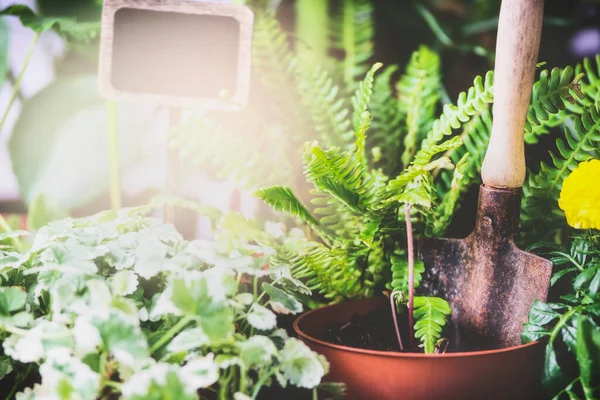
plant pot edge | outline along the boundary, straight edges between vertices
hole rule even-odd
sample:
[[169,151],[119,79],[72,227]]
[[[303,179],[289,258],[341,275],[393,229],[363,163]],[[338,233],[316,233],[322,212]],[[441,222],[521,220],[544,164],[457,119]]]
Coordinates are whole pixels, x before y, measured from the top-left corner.
[[542,346],[546,344],[539,340],[520,345],[497,349],[465,352],[459,352],[436,354],[414,353],[392,351],[372,350],[335,344],[314,337],[301,330],[300,325],[305,319],[318,312],[326,308],[338,307],[348,303],[357,303],[370,302],[375,303],[384,302],[384,300],[379,298],[373,298],[367,299],[352,300],[341,303],[329,305],[308,311],[302,314],[295,319],[293,323],[294,332],[304,341],[328,348],[346,352],[355,353],[373,356],[406,359],[413,359],[417,358],[430,359],[441,358],[439,359],[457,358],[474,357],[499,354],[526,349],[532,347]]

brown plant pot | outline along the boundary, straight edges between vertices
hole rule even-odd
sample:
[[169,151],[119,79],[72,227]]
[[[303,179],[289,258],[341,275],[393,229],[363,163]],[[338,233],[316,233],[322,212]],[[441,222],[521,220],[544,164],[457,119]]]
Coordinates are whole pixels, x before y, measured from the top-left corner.
[[356,316],[365,315],[389,304],[385,299],[354,301],[328,306],[305,313],[294,322],[294,328],[298,335],[310,348],[326,357],[330,364],[330,372],[325,380],[346,383],[348,399],[408,400],[451,399],[463,400],[478,399],[526,400],[542,399],[541,376],[544,359],[544,345],[539,342],[498,350],[428,355],[424,354],[377,351],[341,346],[321,340],[328,325],[332,323],[346,323]]

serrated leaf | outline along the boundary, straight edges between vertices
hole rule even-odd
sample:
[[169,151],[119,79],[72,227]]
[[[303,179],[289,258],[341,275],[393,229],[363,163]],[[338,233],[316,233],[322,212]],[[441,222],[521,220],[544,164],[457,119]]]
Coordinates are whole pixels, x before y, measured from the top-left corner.
[[451,313],[451,309],[448,303],[443,299],[435,297],[415,296],[414,301],[415,336],[418,339],[423,343],[426,354],[433,354],[435,349],[435,344],[441,336],[442,330],[446,323],[446,319]]
[[247,316],[248,323],[254,327],[260,330],[268,330],[273,329],[276,325],[276,315],[271,311],[258,303],[254,303],[251,308]]
[[[173,283],[173,291],[171,297],[173,304],[186,314],[197,316],[199,325],[211,341],[227,340],[233,334],[234,328],[232,311],[225,302],[218,302],[210,295],[208,282],[203,276],[199,279],[192,279],[189,283],[182,278],[176,279]],[[212,290],[217,290],[220,292],[224,290],[218,281],[211,282]]]
[[104,348],[113,355],[116,360],[125,365],[134,368],[144,361],[149,355],[149,353],[147,341],[140,327],[133,323],[129,317],[122,313],[117,311],[112,311],[107,317],[96,317],[91,320],[92,324],[98,329]]
[[291,338],[286,341],[285,345],[280,354],[281,370],[286,378],[294,385],[303,388],[312,388],[318,385],[323,377],[328,371],[329,365],[325,359],[311,350],[303,343],[297,339]]
[[267,337],[259,335],[253,335],[248,340],[237,342],[236,345],[240,350],[240,356],[246,367],[251,368],[259,367],[268,365],[272,362],[272,358],[278,354],[277,350],[272,340]]
[[292,296],[284,291],[272,285],[267,283],[263,283],[262,286],[264,291],[269,295],[270,299],[270,305],[273,310],[277,313],[282,314],[296,314],[302,312],[303,310],[302,304]]
[[208,337],[201,328],[197,327],[190,329],[186,330],[174,337],[167,347],[167,351],[172,352],[188,352],[192,350],[197,349],[210,343],[210,339]]
[[138,280],[137,276],[133,271],[127,270],[122,270],[117,272],[110,280],[111,284],[111,290],[114,295],[119,296],[126,296],[131,294],[135,292],[138,286]]

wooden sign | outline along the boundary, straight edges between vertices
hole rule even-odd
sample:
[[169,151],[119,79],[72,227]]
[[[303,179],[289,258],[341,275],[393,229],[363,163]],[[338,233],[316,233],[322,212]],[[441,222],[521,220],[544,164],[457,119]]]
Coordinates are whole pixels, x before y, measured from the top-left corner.
[[104,0],[100,56],[100,89],[103,96],[113,100],[141,100],[172,107],[201,107],[211,109],[236,109],[244,106],[248,99],[250,75],[253,14],[247,7],[221,3],[168,0]]

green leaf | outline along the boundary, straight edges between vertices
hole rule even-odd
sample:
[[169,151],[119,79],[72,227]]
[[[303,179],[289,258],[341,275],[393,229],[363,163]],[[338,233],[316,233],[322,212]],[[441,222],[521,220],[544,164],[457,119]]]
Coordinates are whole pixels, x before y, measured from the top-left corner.
[[264,366],[271,364],[272,358],[276,356],[278,352],[272,340],[264,336],[259,335],[255,335],[250,337],[247,341],[236,342],[236,345],[239,349],[241,358],[247,368],[252,368]]
[[423,343],[426,355],[434,353],[436,343],[441,336],[443,328],[447,322],[447,318],[451,313],[451,309],[448,303],[444,299],[434,297],[415,296],[414,301],[415,337]]
[[0,290],[0,315],[7,316],[16,311],[21,310],[25,306],[27,297],[27,293],[23,290],[18,288],[10,287],[2,287]]
[[[105,102],[98,94],[96,77],[85,76],[76,78],[56,81],[25,102],[8,144],[14,172],[24,201],[29,205],[42,193],[68,209],[81,207],[94,200],[108,188],[109,172],[106,132],[108,128]],[[118,104],[118,131],[123,133],[119,138],[122,171],[127,170],[141,161],[143,148],[139,144],[153,132],[158,133],[159,127],[152,128],[151,121],[155,117],[150,109],[133,104]]]
[[289,188],[281,186],[274,186],[256,190],[255,195],[276,210],[285,212],[293,216],[296,216],[300,218],[314,229],[318,233],[326,237],[330,237],[330,235],[325,228],[321,226],[319,222],[315,219],[308,209],[301,203]]
[[[185,314],[197,316],[199,325],[211,341],[227,340],[234,333],[233,314],[231,309],[223,299],[219,299],[210,292],[207,280],[203,277],[200,279],[195,279],[188,282],[182,278],[176,279],[173,283],[173,293],[171,298],[175,306],[182,310]],[[222,287],[214,289],[223,284],[217,280],[213,280],[209,283],[214,287],[211,290],[221,291],[226,289]]]
[[541,326],[548,324],[554,320],[560,317],[560,314],[553,309],[550,305],[539,300],[536,300],[532,306],[529,315],[529,322],[533,324]]
[[50,196],[40,192],[29,206],[28,215],[27,214],[28,220],[27,226],[33,230],[37,230],[51,222],[65,218],[69,216],[68,210],[58,202]]
[[39,33],[55,28],[63,37],[77,40],[88,41],[98,36],[100,31],[100,22],[78,22],[72,18],[48,17],[35,14],[30,8],[25,5],[12,5],[0,11],[0,16],[13,16],[18,17],[23,25]]
[[323,382],[317,387],[321,390],[327,393],[334,400],[341,400],[345,398],[346,394],[346,384],[339,382]]
[[176,369],[170,365],[161,363],[151,367],[151,369],[139,372],[127,381],[123,386],[122,392],[124,400],[163,400],[167,399],[188,400],[198,400],[198,394],[186,385],[187,382],[183,382]]
[[398,98],[398,109],[406,123],[406,134],[404,138],[404,151],[401,157],[402,162],[405,167],[409,165],[417,149],[417,145],[428,131],[432,124],[439,99],[441,82],[440,71],[440,58],[438,54],[422,44],[417,51],[413,52],[405,73],[397,84]]
[[105,318],[93,318],[92,322],[97,328],[103,343],[104,348],[113,355],[116,360],[125,365],[134,368],[141,362],[150,355],[149,353],[147,341],[140,327],[134,324],[129,317],[122,313],[117,311],[113,311]]
[[87,365],[83,363],[77,358],[70,355],[68,349],[62,349],[56,352],[49,353],[48,358],[40,367],[40,374],[42,378],[42,386],[46,388],[60,399],[70,399],[95,400],[99,397],[100,381],[100,375],[95,372]]
[[302,312],[303,310],[302,304],[292,296],[284,291],[272,285],[267,283],[263,283],[262,286],[263,290],[269,295],[270,299],[270,305],[273,310],[277,313],[282,314],[296,314]]
[[312,388],[318,385],[323,377],[328,371],[329,365],[323,356],[318,355],[309,349],[304,343],[297,339],[291,338],[286,341],[285,345],[280,354],[281,370],[286,378],[294,385],[303,388]]
[[375,73],[384,65],[380,63],[375,63],[367,73],[363,81],[359,83],[359,86],[351,100],[351,103],[353,107],[353,111],[352,118],[354,131],[359,137],[358,133],[362,130],[365,123],[365,118],[370,124],[371,117],[364,118],[367,111],[373,92],[374,79]]
[[0,380],[2,380],[3,379],[13,371],[13,362],[12,360],[9,356],[3,355],[1,356],[0,357]]
[[210,340],[201,328],[197,327],[196,328],[188,329],[182,332],[176,336],[172,340],[167,347],[168,352],[188,352],[209,344]]
[[600,366],[600,328],[591,318],[580,315],[577,320],[576,354],[580,372],[582,385],[587,398],[595,397],[593,388],[598,377],[598,369]]
[[138,275],[145,279],[149,279],[160,273],[163,269],[166,260],[167,250],[167,246],[158,239],[154,237],[143,237],[141,240],[136,251],[136,258],[134,270]]
[[269,330],[275,328],[276,324],[276,315],[271,311],[258,303],[254,303],[251,308],[247,316],[248,323],[254,327],[260,330]]
[[544,366],[544,371],[543,382],[544,386],[551,390],[557,387],[563,379],[563,374],[560,366],[558,362],[556,352],[552,343],[549,343],[546,347],[546,352]]
[[126,296],[131,294],[135,292],[138,286],[138,280],[137,276],[133,271],[127,270],[123,270],[116,272],[114,276],[110,279],[111,283],[111,290],[113,295],[120,296]]
[[[402,291],[404,298],[408,298],[408,261],[405,254],[399,254],[396,252],[391,257],[391,262],[392,280],[390,284],[392,291]],[[424,264],[421,260],[416,260],[414,266],[414,286],[416,290],[420,285],[425,268]]]

